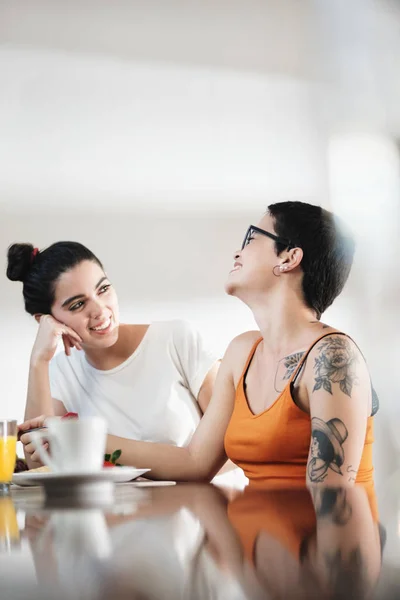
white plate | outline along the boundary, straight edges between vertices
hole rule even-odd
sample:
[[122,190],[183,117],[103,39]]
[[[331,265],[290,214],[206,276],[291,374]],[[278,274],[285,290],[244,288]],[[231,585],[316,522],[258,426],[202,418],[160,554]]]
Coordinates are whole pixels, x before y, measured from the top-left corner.
[[19,486],[33,486],[42,485],[46,486],[69,485],[73,485],[107,482],[116,483],[132,481],[151,469],[139,469],[132,467],[126,467],[108,467],[98,472],[80,473],[53,473],[49,472],[45,473],[35,473],[23,472],[14,474],[12,482]]

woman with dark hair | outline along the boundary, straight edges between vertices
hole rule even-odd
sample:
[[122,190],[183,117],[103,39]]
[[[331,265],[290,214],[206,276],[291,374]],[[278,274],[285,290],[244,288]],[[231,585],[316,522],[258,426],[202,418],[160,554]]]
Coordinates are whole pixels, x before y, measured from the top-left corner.
[[[354,251],[354,241],[332,213],[320,207],[300,202],[282,202],[270,206],[258,225],[249,227],[240,250],[235,253],[233,266],[226,284],[227,293],[237,297],[251,309],[259,329],[239,335],[228,347],[219,370],[210,404],[189,444],[182,448],[109,437],[109,451],[121,447],[124,464],[141,465],[151,468],[150,477],[177,480],[210,480],[228,457],[243,469],[252,485],[259,484],[280,487],[303,486],[306,481],[318,483],[322,480],[329,485],[343,485],[354,481],[373,483],[372,451],[373,435],[373,416],[379,407],[363,356],[354,342],[343,333],[321,323],[320,317],[341,292],[350,272]],[[319,443],[317,455],[315,431],[321,432],[329,443]]]
[[[23,282],[23,293],[26,311],[40,323],[31,356],[25,419],[29,422],[36,417],[33,427],[40,425],[44,417],[65,415],[69,411],[83,416],[99,415],[107,419],[109,434],[123,438],[181,445],[187,444],[208,404],[217,370],[217,358],[206,349],[200,335],[185,321],[156,322],[149,325],[120,323],[117,295],[100,261],[87,247],[75,242],[58,242],[41,251],[29,244],[14,244],[9,248],[7,275],[10,280]],[[22,436],[27,455],[34,463],[37,459],[30,444],[29,433]],[[55,353],[61,338],[66,352]]]

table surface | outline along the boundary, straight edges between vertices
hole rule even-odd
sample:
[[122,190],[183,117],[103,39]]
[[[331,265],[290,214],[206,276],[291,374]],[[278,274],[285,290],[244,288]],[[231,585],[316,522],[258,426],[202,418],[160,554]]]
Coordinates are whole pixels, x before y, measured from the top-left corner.
[[400,598],[400,485],[394,484],[386,498],[384,510],[376,506],[374,496],[363,488],[332,489],[323,487],[297,490],[237,490],[205,484],[182,484],[166,487],[140,487],[132,483],[116,485],[114,499],[103,504],[101,498],[94,504],[77,504],[67,497],[49,504],[40,488],[13,488],[11,498],[0,498],[0,596],[1,600],[31,599],[137,599],[278,598]]

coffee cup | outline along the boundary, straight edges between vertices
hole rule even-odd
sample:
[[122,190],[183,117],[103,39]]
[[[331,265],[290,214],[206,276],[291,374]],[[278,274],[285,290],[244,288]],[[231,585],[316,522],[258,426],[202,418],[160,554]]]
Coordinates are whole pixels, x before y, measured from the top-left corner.
[[[106,445],[107,429],[106,421],[100,417],[87,417],[65,420],[55,417],[46,418],[46,429],[37,430],[30,433],[31,441],[44,464],[49,466],[54,473],[88,473],[101,471],[103,464]],[[42,444],[44,440],[49,442],[51,450],[51,456]]]

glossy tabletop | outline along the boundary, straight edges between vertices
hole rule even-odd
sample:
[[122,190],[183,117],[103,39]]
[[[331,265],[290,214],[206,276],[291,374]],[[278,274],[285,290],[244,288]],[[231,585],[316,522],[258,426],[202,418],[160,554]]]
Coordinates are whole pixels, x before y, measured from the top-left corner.
[[132,483],[116,485],[114,501],[102,502],[101,497],[94,504],[78,505],[66,497],[50,505],[40,488],[14,488],[10,497],[0,499],[0,598],[5,600],[26,599],[132,599],[283,598],[400,598],[400,547],[399,532],[400,482],[393,486],[385,510],[379,510],[373,491],[362,488],[335,489],[323,488],[292,490],[236,490],[204,484],[183,484],[161,487],[145,487]]

